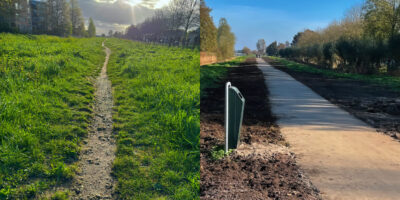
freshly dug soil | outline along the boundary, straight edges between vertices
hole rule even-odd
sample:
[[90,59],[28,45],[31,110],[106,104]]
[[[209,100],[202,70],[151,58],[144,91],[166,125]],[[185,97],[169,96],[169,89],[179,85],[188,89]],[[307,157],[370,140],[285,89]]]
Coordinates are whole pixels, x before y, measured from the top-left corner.
[[391,88],[387,86],[377,85],[369,82],[346,79],[338,78],[326,77],[320,74],[315,74],[304,72],[300,72],[284,67],[278,63],[266,58],[267,62],[277,68],[289,74],[297,80],[301,82],[326,99],[344,109],[356,117],[371,125],[379,131],[391,136],[396,139],[400,139],[400,92],[392,90]]
[[[304,175],[296,164],[295,155],[289,152],[284,139],[275,123],[275,119],[270,110],[268,99],[268,93],[262,73],[255,65],[255,59],[249,59],[239,67],[229,68],[227,80],[222,81],[219,88],[207,89],[205,97],[201,99],[201,195],[201,199],[319,199],[318,192]],[[213,157],[211,153],[224,148],[224,89],[226,81],[229,81],[241,91],[246,100],[245,110],[241,135],[241,144],[237,150],[221,159]]]

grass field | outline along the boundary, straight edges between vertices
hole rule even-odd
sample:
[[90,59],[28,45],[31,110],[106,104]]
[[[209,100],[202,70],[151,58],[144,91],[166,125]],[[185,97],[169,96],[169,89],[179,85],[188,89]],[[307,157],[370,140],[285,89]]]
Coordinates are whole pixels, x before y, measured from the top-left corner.
[[208,65],[201,66],[200,73],[201,81],[200,79],[201,85],[200,84],[201,90],[201,97],[205,96],[206,95],[203,91],[207,88],[213,88],[217,87],[216,81],[217,82],[227,75],[227,67],[236,66],[245,61],[247,57],[241,56],[242,57],[237,57],[231,61],[221,63],[217,63]]
[[200,162],[199,141],[200,124],[199,115],[200,100],[199,59],[199,52],[193,50],[153,45],[114,39],[110,39],[105,43],[113,52],[110,59],[108,73],[113,85],[114,105],[114,130],[117,134],[117,157],[114,163],[113,169],[118,181],[117,193],[121,199],[199,199]]
[[0,34],[0,199],[31,199],[53,185],[63,183],[71,179],[74,175],[82,138],[87,135],[87,130],[91,115],[91,108],[93,101],[93,79],[98,73],[104,59],[105,54],[101,46],[102,39],[76,39],[68,38],[64,39],[47,36],[29,36],[5,34]]
[[276,57],[269,57],[269,58],[282,64],[291,69],[295,70],[295,71],[312,73],[316,74],[320,74],[324,76],[329,77],[349,79],[356,80],[365,81],[377,84],[389,86],[395,90],[400,91],[400,77],[397,77],[385,75],[365,75],[349,73],[338,72],[333,70],[325,69],[318,68],[299,63],[282,58]]

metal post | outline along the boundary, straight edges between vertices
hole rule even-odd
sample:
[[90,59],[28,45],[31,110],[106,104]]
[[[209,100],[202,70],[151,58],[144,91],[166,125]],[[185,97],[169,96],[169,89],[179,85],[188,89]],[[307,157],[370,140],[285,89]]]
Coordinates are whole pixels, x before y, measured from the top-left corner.
[[225,94],[225,133],[226,131],[225,138],[225,153],[227,153],[229,149],[228,148],[228,140],[229,140],[228,136],[229,120],[229,88],[231,87],[231,83],[229,82],[226,83]]

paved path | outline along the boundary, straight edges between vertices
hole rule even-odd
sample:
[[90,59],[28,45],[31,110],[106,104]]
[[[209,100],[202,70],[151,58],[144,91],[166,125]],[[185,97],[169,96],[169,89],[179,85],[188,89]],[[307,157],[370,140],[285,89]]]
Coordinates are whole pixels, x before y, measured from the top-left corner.
[[271,104],[273,113],[278,116],[278,123],[284,136],[291,146],[291,150],[297,155],[299,164],[309,177],[313,183],[322,193],[323,199],[375,199],[379,200],[390,199],[400,199],[400,143],[385,135],[378,133],[372,128],[343,110],[332,104],[287,74],[270,66],[262,60],[258,59],[258,66],[263,72],[270,95]]

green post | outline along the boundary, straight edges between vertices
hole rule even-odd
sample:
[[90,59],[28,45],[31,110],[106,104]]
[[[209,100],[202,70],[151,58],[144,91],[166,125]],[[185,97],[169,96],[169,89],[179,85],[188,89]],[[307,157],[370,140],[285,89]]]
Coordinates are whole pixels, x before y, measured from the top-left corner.
[[239,143],[240,139],[240,132],[243,119],[245,100],[243,96],[240,92],[236,87],[232,86],[229,81],[226,85],[225,99],[226,97],[225,106],[225,129],[226,133],[225,138],[225,152],[228,152],[229,149],[236,149]]

